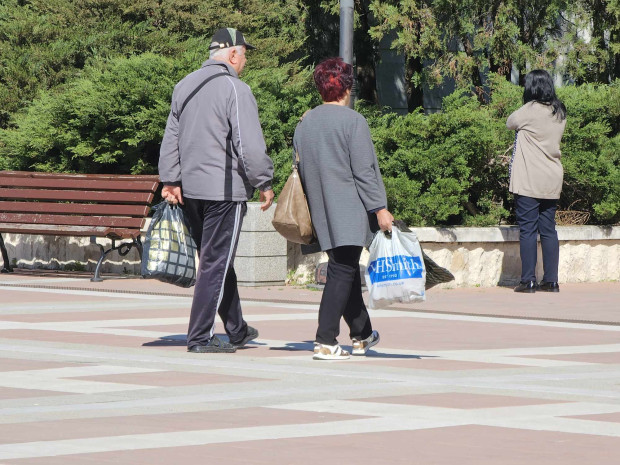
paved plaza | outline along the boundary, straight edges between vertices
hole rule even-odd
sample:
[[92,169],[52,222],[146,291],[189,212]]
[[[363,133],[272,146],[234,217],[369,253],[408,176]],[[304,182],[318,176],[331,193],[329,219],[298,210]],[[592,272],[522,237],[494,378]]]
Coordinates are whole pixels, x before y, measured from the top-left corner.
[[[321,464],[572,465],[620,463],[620,283],[564,284],[560,293],[515,294],[508,288],[432,289],[424,304],[399,305],[372,311],[373,325],[381,334],[381,342],[368,355],[334,363],[311,360],[320,291],[295,287],[241,288],[245,319],[260,331],[260,338],[235,354],[187,354],[185,340],[192,291],[137,278],[110,277],[102,283],[91,283],[86,274],[21,272],[0,275],[0,465],[132,465],[221,464],[310,465]],[[343,324],[340,343],[351,348],[347,331]]]

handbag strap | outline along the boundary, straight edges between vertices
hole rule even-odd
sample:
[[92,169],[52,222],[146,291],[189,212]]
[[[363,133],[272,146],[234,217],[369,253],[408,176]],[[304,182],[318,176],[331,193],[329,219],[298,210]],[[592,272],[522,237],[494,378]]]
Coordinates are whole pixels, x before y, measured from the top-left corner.
[[[296,148],[295,150],[295,158],[293,162],[292,168],[296,170],[298,170],[299,163],[300,161],[299,152]],[[312,110],[309,109],[307,110],[306,110],[300,118],[299,121],[301,123],[308,112]]]
[[178,111],[177,119],[179,119],[184,109],[189,102],[207,83],[216,78],[220,76],[231,75],[227,72],[220,72],[222,73],[217,73],[208,77],[199,85],[193,90],[183,103],[179,112]]
[[297,149],[295,152],[295,157],[292,168],[296,170],[298,170],[298,168],[300,160],[299,153]]

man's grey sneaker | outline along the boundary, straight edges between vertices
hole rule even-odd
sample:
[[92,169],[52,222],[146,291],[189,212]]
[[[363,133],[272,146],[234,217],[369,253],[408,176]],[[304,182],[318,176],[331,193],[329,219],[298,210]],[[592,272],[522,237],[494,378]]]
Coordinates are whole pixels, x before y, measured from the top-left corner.
[[344,360],[349,359],[350,355],[347,351],[343,350],[339,345],[334,345],[318,344],[318,349],[316,349],[312,359],[317,360]]
[[362,340],[358,339],[352,339],[352,355],[365,355],[368,350],[379,342],[380,338],[379,333],[374,329],[371,334],[368,338]]
[[233,353],[236,351],[236,347],[228,342],[220,340],[217,336],[213,336],[206,345],[196,345],[188,348],[188,352],[197,353]]
[[248,325],[247,327],[246,336],[239,342],[232,342],[232,345],[237,348],[239,348],[243,347],[249,342],[255,339],[259,336],[258,330]]

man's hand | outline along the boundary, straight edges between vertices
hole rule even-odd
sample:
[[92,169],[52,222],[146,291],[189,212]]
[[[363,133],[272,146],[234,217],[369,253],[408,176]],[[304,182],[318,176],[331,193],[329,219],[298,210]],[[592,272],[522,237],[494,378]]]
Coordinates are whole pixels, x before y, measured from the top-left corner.
[[394,219],[392,215],[388,210],[384,208],[384,209],[377,211],[376,214],[379,226],[382,231],[387,231],[391,232],[392,228],[392,223]]
[[264,211],[268,210],[271,206],[273,202],[275,195],[272,189],[268,189],[270,190],[262,191],[261,190],[259,200],[264,203],[262,203],[261,207],[260,207],[262,211]]
[[171,204],[175,205],[179,202],[183,206],[182,190],[180,186],[163,186],[161,194],[163,199],[167,201]]

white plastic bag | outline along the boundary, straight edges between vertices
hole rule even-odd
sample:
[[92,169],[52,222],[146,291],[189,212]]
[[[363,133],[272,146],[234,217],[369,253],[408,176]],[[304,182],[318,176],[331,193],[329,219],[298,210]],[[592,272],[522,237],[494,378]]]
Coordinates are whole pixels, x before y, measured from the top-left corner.
[[365,275],[366,283],[369,293],[368,307],[373,309],[380,305],[388,305],[395,302],[420,302],[426,300],[425,289],[426,271],[424,265],[421,248],[414,232],[402,232],[395,227],[392,230],[391,237],[382,232],[377,233],[369,248],[370,256]]

